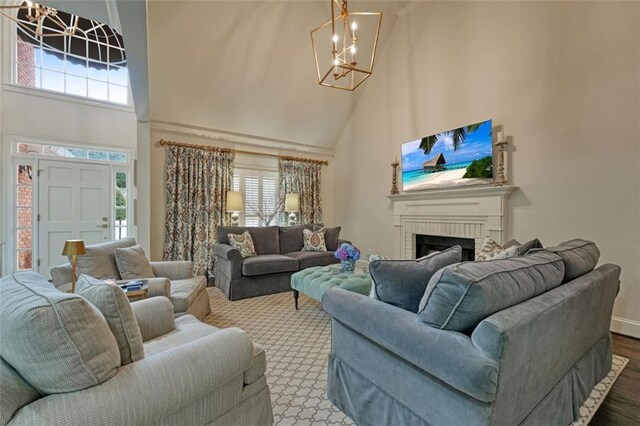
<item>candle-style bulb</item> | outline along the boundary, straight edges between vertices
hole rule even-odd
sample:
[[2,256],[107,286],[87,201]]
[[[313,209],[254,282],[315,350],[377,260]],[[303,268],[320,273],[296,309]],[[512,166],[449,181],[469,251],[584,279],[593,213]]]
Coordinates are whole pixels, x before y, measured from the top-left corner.
[[353,22],[351,26],[352,28],[352,30],[356,30],[357,28],[357,23],[355,22]]
[[336,34],[334,34],[332,38],[332,39],[335,44],[338,40],[338,35]]
[[333,62],[334,66],[338,66],[340,63],[339,59],[337,58],[335,58]]
[[355,54],[356,52],[356,48],[355,46],[351,46],[350,50],[351,54]]

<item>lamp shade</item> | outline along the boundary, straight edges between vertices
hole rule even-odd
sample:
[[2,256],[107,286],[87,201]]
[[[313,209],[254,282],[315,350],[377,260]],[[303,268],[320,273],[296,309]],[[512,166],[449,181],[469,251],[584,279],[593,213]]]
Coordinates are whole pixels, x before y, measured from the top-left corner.
[[66,256],[81,255],[85,254],[85,246],[83,240],[66,240],[62,253],[62,255]]
[[227,195],[226,203],[227,201],[226,211],[231,212],[239,212],[243,210],[243,195],[241,192],[229,191],[228,190]]
[[285,211],[288,212],[299,212],[299,194],[291,193],[290,194],[286,194],[285,199]]

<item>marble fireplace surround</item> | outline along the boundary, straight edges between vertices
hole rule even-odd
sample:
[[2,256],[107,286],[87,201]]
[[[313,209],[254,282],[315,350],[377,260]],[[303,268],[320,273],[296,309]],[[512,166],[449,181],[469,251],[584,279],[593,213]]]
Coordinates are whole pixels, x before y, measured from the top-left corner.
[[394,259],[415,259],[416,234],[475,239],[476,254],[487,236],[499,243],[504,243],[508,233],[507,201],[509,196],[518,187],[514,186],[501,186],[486,185],[464,188],[438,189],[417,192],[409,192],[388,196],[393,205],[394,249]]

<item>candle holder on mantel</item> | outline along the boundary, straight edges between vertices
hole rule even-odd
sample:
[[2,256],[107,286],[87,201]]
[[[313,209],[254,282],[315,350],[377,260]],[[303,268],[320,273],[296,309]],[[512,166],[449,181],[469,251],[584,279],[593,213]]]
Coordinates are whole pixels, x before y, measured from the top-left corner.
[[395,162],[391,163],[392,169],[392,184],[390,194],[393,195],[399,194],[399,191],[397,185],[397,169],[399,165],[399,163],[396,156]]
[[507,180],[505,175],[504,158],[504,148],[508,143],[503,131],[498,131],[495,145],[498,151],[497,174],[494,180],[494,186],[502,186],[506,184]]

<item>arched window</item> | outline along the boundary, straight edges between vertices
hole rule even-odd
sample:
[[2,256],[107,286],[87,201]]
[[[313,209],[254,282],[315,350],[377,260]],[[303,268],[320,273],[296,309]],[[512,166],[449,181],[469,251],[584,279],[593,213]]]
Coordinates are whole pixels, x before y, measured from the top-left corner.
[[58,10],[44,8],[49,13],[44,16],[33,6],[42,8],[42,6],[26,1],[17,9],[16,26],[15,72],[14,83],[24,86],[54,91],[87,98],[121,104],[129,104],[128,76],[126,56],[122,36],[107,25]]

